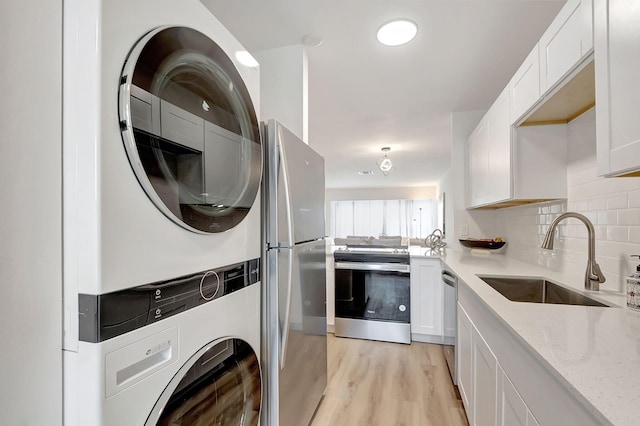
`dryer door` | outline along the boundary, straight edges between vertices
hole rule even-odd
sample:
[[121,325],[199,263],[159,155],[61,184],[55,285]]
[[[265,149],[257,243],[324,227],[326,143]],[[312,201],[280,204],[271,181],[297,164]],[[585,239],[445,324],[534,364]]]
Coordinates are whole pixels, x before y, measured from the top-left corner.
[[262,151],[258,122],[250,95],[241,76],[231,60],[217,44],[200,32],[185,27],[163,27],[150,32],[141,39],[131,51],[123,68],[119,97],[119,116],[121,132],[128,157],[139,182],[155,205],[169,218],[189,230],[200,233],[218,233],[232,228],[244,218],[255,201],[261,177]]
[[258,424],[261,404],[261,377],[259,364],[256,356],[250,345],[239,339],[226,339],[206,346],[193,356],[177,373],[167,387],[154,407],[145,425],[236,425],[241,426]]

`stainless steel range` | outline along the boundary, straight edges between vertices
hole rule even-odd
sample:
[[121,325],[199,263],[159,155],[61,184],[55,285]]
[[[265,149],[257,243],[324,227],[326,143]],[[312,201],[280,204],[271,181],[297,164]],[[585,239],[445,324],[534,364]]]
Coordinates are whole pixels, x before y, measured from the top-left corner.
[[386,246],[356,245],[334,251],[335,267],[335,336],[359,338],[410,344],[411,340],[410,323],[410,256],[406,246]]

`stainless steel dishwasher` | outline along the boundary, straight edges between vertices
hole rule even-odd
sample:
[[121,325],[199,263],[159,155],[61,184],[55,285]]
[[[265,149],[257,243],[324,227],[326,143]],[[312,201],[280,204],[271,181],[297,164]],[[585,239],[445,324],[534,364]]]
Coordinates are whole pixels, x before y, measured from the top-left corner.
[[441,273],[441,279],[443,283],[444,299],[444,318],[452,318],[453,323],[451,327],[445,327],[444,334],[444,354],[454,386],[458,384],[458,379],[456,370],[457,360],[456,350],[457,340],[457,296],[458,280],[457,276],[450,271],[443,269]]

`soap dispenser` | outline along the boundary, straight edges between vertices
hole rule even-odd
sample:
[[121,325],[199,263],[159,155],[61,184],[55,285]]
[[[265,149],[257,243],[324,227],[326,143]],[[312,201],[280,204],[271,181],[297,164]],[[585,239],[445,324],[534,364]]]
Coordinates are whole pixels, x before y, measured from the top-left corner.
[[[636,266],[636,271],[630,276],[626,278],[627,286],[627,305],[630,309],[640,311],[640,264]],[[631,255],[632,258],[638,258],[640,262],[640,255]]]

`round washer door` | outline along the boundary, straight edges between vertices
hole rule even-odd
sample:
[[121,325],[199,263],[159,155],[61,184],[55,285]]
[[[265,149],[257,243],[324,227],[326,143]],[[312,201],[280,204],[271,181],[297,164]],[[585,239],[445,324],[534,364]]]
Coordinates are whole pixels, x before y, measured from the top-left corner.
[[171,220],[189,230],[200,233],[214,233],[226,231],[241,222],[255,201],[261,179],[262,149],[257,118],[248,90],[240,74],[224,51],[207,36],[193,29],[182,27],[163,27],[152,31],[139,40],[128,56],[123,69],[119,94],[119,117],[122,136],[128,157],[138,180],[153,203]]
[[261,403],[261,376],[259,363],[255,353],[249,344],[240,339],[233,338],[214,342],[201,349],[180,369],[166,388],[154,407],[144,426],[161,425],[199,425],[206,426],[213,425],[246,426],[258,425]]

